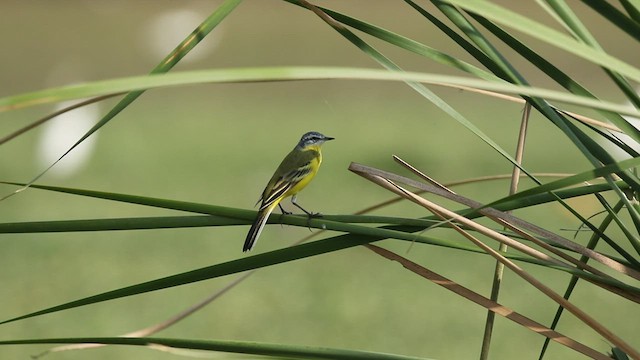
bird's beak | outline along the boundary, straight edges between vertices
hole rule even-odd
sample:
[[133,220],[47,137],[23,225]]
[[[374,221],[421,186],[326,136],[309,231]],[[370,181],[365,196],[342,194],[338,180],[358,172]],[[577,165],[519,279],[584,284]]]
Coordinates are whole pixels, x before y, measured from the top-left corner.
[[324,140],[326,141],[333,140],[336,138],[330,137],[325,136]]

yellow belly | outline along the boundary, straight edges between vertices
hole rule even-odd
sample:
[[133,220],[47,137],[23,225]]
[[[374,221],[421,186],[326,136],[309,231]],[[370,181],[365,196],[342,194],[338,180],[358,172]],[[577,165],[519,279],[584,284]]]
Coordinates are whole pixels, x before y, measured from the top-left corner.
[[320,166],[322,159],[321,155],[311,161],[310,166],[310,173],[301,180],[294,186],[286,192],[284,198],[295,195],[307,186],[316,175]]

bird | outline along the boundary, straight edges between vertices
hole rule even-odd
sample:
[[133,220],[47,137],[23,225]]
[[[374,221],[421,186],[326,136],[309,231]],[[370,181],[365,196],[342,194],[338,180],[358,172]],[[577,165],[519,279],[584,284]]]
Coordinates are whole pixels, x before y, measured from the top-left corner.
[[298,193],[307,186],[317,173],[322,161],[321,145],[327,141],[335,139],[314,131],[304,134],[294,148],[282,161],[266,186],[258,202],[260,206],[256,217],[247,235],[243,248],[243,253],[251,250],[259,237],[266,222],[273,210],[278,206],[284,214],[292,214],[283,209],[280,202],[291,195],[291,203],[311,217],[320,215],[308,211],[301,207],[296,201]]

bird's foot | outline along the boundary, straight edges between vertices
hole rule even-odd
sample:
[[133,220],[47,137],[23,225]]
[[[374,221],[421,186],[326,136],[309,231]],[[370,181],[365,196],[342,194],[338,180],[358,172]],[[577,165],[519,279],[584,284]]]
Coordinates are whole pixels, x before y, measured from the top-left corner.
[[311,219],[316,218],[320,218],[324,215],[318,212],[317,213],[309,212],[308,211],[307,215],[307,226],[310,232],[311,231],[312,231],[310,224]]

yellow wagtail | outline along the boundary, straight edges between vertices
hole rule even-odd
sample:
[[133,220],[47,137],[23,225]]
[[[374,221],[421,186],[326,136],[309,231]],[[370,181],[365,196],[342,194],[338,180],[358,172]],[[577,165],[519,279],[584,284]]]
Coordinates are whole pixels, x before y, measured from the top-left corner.
[[326,141],[335,139],[316,132],[309,132],[304,134],[294,149],[284,158],[265,188],[259,201],[260,205],[257,216],[248,233],[243,248],[243,252],[251,250],[258,238],[267,220],[275,207],[279,206],[283,213],[290,214],[281,207],[280,202],[287,197],[292,196],[291,203],[310,216],[317,215],[306,210],[296,203],[296,194],[304,188],[315,176],[322,162],[321,145]]

